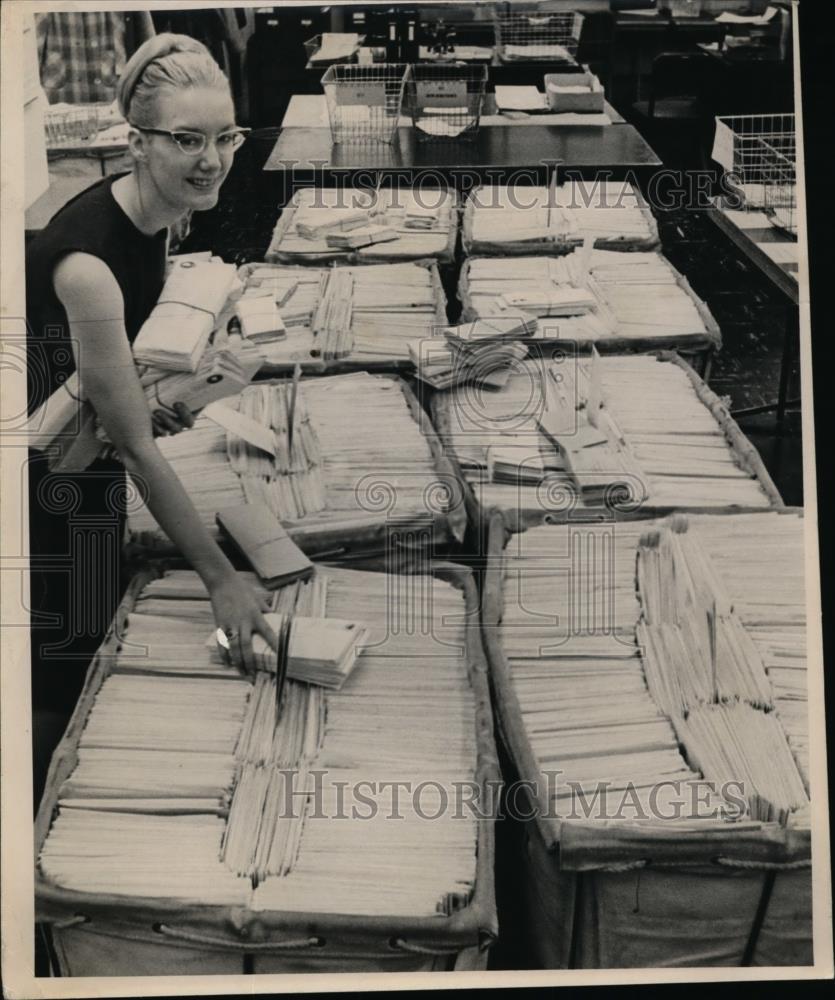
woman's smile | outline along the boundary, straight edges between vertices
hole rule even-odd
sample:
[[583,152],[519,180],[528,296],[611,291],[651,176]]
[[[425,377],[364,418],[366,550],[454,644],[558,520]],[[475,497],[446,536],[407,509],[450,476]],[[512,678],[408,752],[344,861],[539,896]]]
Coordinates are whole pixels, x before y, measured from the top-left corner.
[[211,177],[190,177],[186,179],[190,184],[202,192],[212,191],[218,186],[221,180],[221,175],[216,175]]

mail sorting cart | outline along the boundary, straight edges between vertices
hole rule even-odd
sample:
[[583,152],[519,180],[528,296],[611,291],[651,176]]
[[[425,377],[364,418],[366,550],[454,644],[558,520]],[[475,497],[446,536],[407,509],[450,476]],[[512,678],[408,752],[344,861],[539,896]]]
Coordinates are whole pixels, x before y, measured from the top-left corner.
[[[291,374],[298,363],[308,373],[363,371],[411,371],[408,342],[432,336],[447,325],[446,298],[435,261],[389,264],[319,267],[250,263],[239,269],[245,287],[242,298],[253,297],[265,331],[279,327],[280,338],[251,343],[263,358],[260,372],[262,376]],[[235,313],[235,304],[230,302],[227,317],[230,321]]]
[[[36,918],[50,928],[61,976],[406,971],[481,969],[497,932],[493,882],[494,844],[488,797],[498,778],[486,670],[479,632],[477,592],[469,570],[423,563],[413,575],[317,567],[313,578],[273,593],[273,605],[299,622],[306,616],[360,623],[366,632],[356,663],[338,690],[294,681],[293,639],[280,715],[276,715],[276,674],[259,670],[254,685],[220,661],[205,643],[213,628],[210,601],[194,572],[146,566],[134,580],[92,665],[78,707],[54,756],[36,826]],[[404,782],[396,800],[384,788],[393,781]]]
[[[287,431],[292,382],[256,383],[224,403],[272,431],[276,455],[268,454],[230,430],[225,430],[203,414],[187,434],[160,439],[159,446],[184,486],[206,526],[216,535],[215,516],[219,510],[245,503],[265,503],[300,547],[310,555],[326,553],[334,558],[381,551],[397,543],[427,549],[463,538],[466,515],[457,479],[428,418],[405,383],[394,377],[359,373],[301,380],[297,387],[292,442]],[[132,549],[173,555],[173,544],[153,520],[138,491],[128,515],[128,533]]]
[[[289,401],[294,391],[292,381],[255,383],[224,404],[272,431],[276,455],[269,454],[202,414],[187,434],[160,439],[159,446],[184,486],[207,527],[214,533],[216,512],[245,503],[265,503],[300,547],[310,555],[326,553],[334,558],[382,551],[400,544],[426,551],[463,538],[466,516],[458,481],[428,418],[406,384],[396,377],[356,373],[300,380],[296,389],[292,441],[288,433]],[[156,524],[137,490],[136,500],[128,514],[128,535],[133,549],[173,555],[173,544]]]
[[323,264],[331,262],[345,262],[354,264],[430,260],[446,263],[453,262],[458,230],[458,198],[454,191],[394,185],[373,190],[334,188],[305,188],[297,191],[281,211],[265,256],[265,261],[287,264]]
[[[612,511],[625,518],[679,509],[714,510],[726,509],[761,510],[784,505],[758,454],[719,399],[680,357],[669,351],[656,355],[610,356],[566,355],[522,362],[502,390],[477,392],[466,386],[436,393],[432,402],[433,422],[450,460],[456,465],[472,524],[484,523],[492,507],[502,511],[514,529],[561,519],[576,511]],[[589,429],[589,413],[597,405],[597,426]]]
[[650,207],[639,190],[627,181],[594,181],[572,180],[556,186],[480,185],[472,190],[465,203],[462,220],[462,245],[467,256],[561,255],[570,252],[590,238],[594,247],[601,250],[650,251],[659,247],[658,229]]
[[[483,626],[500,738],[531,794],[522,839],[519,873],[535,954],[547,968],[635,968],[812,964],[812,941],[806,654],[802,515],[794,510],[748,514],[681,515],[663,520],[583,523],[580,518],[511,535],[498,512],[490,520],[489,561],[483,600]],[[708,604],[717,644],[713,666],[709,651]]]
[[564,256],[468,258],[462,266],[458,289],[464,321],[521,311],[538,317],[538,329],[531,339],[544,349],[560,349],[566,339],[584,345],[594,344],[600,352],[614,353],[668,349],[699,357],[706,378],[713,352],[721,347],[721,332],[705,303],[696,296],[686,279],[661,254],[649,252],[619,253],[611,251],[578,249]]

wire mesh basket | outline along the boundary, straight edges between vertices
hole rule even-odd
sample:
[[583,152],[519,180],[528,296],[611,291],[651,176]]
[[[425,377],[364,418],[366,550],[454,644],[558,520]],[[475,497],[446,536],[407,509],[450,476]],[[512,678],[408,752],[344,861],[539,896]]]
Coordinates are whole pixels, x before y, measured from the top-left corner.
[[785,146],[782,151],[777,149],[768,141],[761,140],[762,152],[762,165],[764,181],[764,207],[773,224],[793,235],[797,235],[796,204],[796,163],[793,148],[790,154]]
[[772,114],[717,117],[713,157],[731,176],[744,198],[746,208],[756,210],[764,208],[766,191],[773,168],[773,152],[795,164],[795,115],[790,113]]
[[74,147],[93,140],[97,135],[99,123],[99,105],[91,104],[69,109],[63,108],[47,109],[44,116],[44,124],[47,149],[59,149],[67,147]]
[[397,127],[403,101],[406,68],[405,64],[383,64],[375,66],[351,65],[334,65],[328,68],[321,80],[326,99],[333,143],[368,142],[392,143]]
[[488,75],[486,66],[471,66],[463,64],[416,64],[408,66],[404,91],[404,111],[410,117],[418,140],[444,140],[473,137],[478,129]]
[[504,4],[493,13],[497,56],[504,62],[522,61],[575,62],[584,19],[582,14],[572,11],[552,12],[535,8],[510,12],[510,4]]
[[659,9],[663,12],[667,12],[675,17],[699,17],[702,13],[702,0],[667,0],[661,4]]

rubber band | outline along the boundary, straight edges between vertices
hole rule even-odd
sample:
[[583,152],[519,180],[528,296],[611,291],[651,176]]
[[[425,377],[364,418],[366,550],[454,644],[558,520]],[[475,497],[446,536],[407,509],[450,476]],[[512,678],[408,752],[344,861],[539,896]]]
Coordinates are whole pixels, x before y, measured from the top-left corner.
[[81,396],[77,396],[70,390],[69,385],[69,379],[68,379],[61,383],[61,387],[65,389],[70,397],[75,401],[80,404],[84,404],[86,401],[85,397]]
[[218,317],[213,311],[201,306],[186,301],[173,299],[160,299],[157,304],[157,306],[168,304],[179,304],[196,310],[205,312],[212,317],[213,322],[216,322]]
[[153,394],[159,407],[165,411],[176,416],[176,411],[173,406],[170,406],[162,401],[159,396],[159,388],[160,382],[157,382],[152,385]]

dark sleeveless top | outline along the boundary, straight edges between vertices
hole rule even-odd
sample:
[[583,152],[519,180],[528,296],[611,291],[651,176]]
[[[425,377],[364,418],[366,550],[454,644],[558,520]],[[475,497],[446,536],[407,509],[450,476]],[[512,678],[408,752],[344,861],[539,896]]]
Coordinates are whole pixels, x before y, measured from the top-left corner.
[[120,175],[112,175],[93,185],[68,202],[30,243],[26,252],[26,295],[28,334],[28,407],[30,415],[75,369],[66,313],[55,293],[53,282],[54,269],[61,258],[75,250],[99,257],[112,271],[124,297],[124,320],[128,339],[131,344],[159,298],[164,282],[166,258],[166,230],[149,237],[139,231],[113,197],[112,184]]
[[[101,642],[119,601],[123,571],[120,549],[125,520],[126,476],[117,458],[99,458],[83,472],[50,472],[44,453],[31,450],[28,462],[32,676],[33,708],[68,716],[82,687],[86,667]],[[166,258],[166,231],[148,237],[138,230],[112,196],[111,187],[117,176],[108,176],[68,202],[27,246],[26,264],[28,343],[27,362],[30,415],[76,369],[66,314],[52,287],[55,266],[68,252],[81,251],[98,257],[111,269],[123,294],[126,335],[131,343],[158,300],[164,281]],[[35,722],[35,772],[42,781],[52,748]]]

